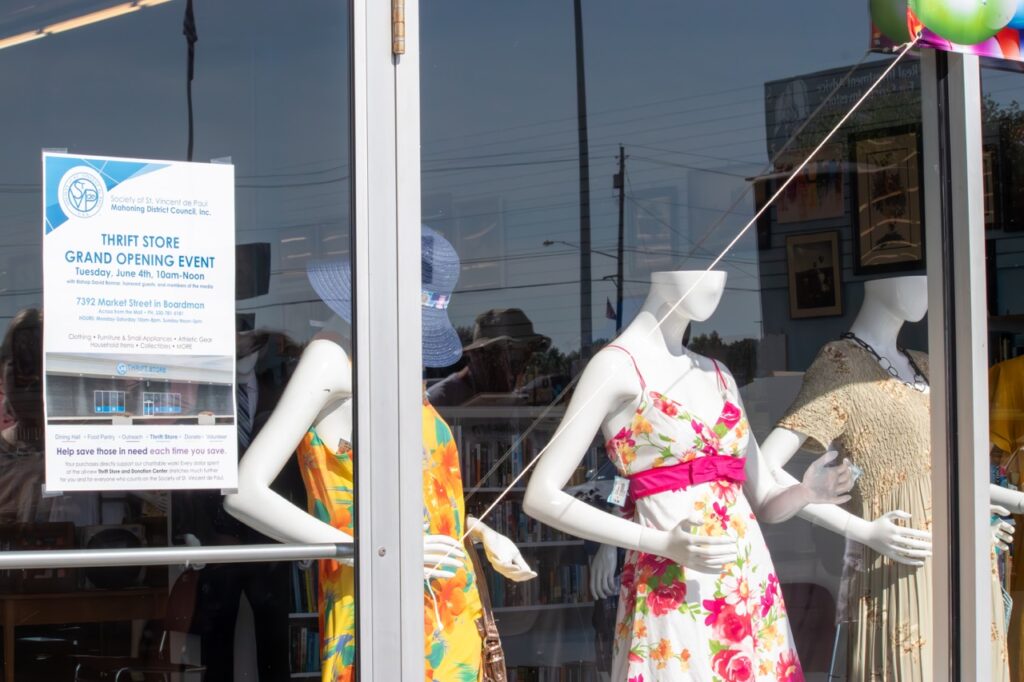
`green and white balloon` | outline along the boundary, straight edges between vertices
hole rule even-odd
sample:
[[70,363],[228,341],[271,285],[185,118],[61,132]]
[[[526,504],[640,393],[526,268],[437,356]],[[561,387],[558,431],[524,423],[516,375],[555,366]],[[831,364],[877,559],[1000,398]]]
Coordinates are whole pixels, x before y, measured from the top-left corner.
[[963,45],[973,45],[987,40],[1006,27],[1013,18],[1017,9],[1017,0],[909,0],[909,5],[921,22],[930,30],[949,41]]

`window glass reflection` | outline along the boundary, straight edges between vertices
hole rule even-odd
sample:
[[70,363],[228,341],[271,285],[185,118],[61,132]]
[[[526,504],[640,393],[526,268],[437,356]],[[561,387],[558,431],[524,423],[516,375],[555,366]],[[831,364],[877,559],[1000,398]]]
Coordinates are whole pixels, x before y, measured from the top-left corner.
[[[42,325],[63,323],[42,309],[40,150],[60,150],[75,154],[233,164],[235,180],[235,350],[238,381],[164,381],[154,377],[114,377],[69,371],[49,387],[48,410],[66,420],[145,426],[225,423],[237,405],[239,453],[256,444],[314,335],[352,336],[310,284],[306,269],[316,259],[350,257],[348,3],[319,0],[285,8],[271,2],[196,4],[190,21],[184,1],[164,0],[130,3],[70,0],[0,9],[0,80],[5,91],[19,93],[0,114],[6,139],[0,157],[0,315],[6,327],[0,351],[3,399],[0,438],[0,547],[5,549],[126,548],[177,545],[236,545],[277,541],[224,508],[223,490],[125,491],[56,494],[43,490]],[[211,680],[253,679],[276,680],[320,676],[323,593],[317,565],[266,562],[140,568],[127,566],[81,570],[7,571],[0,574],[0,600],[5,604],[4,680],[149,679],[158,676]],[[266,494],[305,517],[315,508],[316,476],[307,489],[293,444],[280,454]],[[184,24],[194,36],[192,64]]]
[[[874,94],[755,222],[755,214],[890,64],[893,57],[866,54],[868,17],[864,6],[827,12],[789,2],[767,8],[679,7],[657,2],[639,13],[601,2],[584,4],[578,32],[571,4],[483,7],[468,3],[431,7],[423,13],[422,219],[452,242],[463,264],[449,310],[465,351],[457,365],[427,371],[427,397],[450,426],[459,451],[467,511],[507,538],[538,577],[519,581],[494,565],[483,568],[512,680],[534,680],[931,678],[932,617],[948,606],[931,602],[928,366],[921,178],[920,71],[913,56],[900,61]],[[830,447],[852,462],[850,499],[837,494],[791,519],[782,489],[838,482]],[[745,557],[726,566],[642,544],[681,523],[712,556],[716,537]],[[756,482],[757,469],[710,458],[693,484],[657,489],[694,459],[737,456],[763,462],[770,474]],[[751,220],[752,225],[707,277],[700,275]],[[918,292],[906,306],[893,292]],[[585,82],[586,117],[576,106]],[[923,434],[912,445],[895,434]],[[543,452],[536,473],[523,472]]]

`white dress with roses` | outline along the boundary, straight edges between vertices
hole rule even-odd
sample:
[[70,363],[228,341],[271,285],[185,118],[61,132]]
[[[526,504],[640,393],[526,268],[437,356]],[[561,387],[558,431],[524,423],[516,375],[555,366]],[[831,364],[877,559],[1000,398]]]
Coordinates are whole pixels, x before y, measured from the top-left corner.
[[[659,556],[629,551],[622,572],[612,682],[698,681],[703,682],[803,682],[803,678],[776,575],[763,537],[739,483],[724,480],[699,483],[683,490],[661,492],[635,501],[633,520],[647,527],[670,531],[696,510],[704,520],[692,533],[736,538],[739,558],[717,574],[701,573]],[[677,402],[648,388],[640,376],[643,393],[632,419],[605,446],[621,476],[716,455],[744,458],[749,438],[748,421],[732,400],[721,374],[726,401],[716,422],[705,423]]]

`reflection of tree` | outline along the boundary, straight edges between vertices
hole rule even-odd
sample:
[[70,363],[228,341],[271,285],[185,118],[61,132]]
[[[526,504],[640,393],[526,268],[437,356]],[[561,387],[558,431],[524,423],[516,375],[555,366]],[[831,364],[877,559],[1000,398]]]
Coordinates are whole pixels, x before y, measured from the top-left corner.
[[708,334],[703,334],[692,339],[687,347],[696,353],[715,359],[725,365],[732,373],[738,385],[743,386],[749,383],[754,379],[756,368],[756,356],[758,344],[756,340],[748,338],[726,343],[715,330]]
[[1019,102],[1015,100],[1005,104],[999,103],[990,94],[985,94],[982,103],[983,131],[983,144],[986,151],[992,153],[994,163],[991,177],[985,176],[986,182],[991,182],[992,187],[986,187],[984,192],[993,194],[996,219],[1001,223],[994,226],[1003,229],[1020,229],[1024,224],[1024,113]]

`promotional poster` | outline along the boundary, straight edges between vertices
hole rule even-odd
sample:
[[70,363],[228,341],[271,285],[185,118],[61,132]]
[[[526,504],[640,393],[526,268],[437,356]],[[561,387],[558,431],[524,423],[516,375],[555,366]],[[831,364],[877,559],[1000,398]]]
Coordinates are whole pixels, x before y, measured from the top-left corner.
[[91,157],[43,152],[44,382],[46,428],[46,487],[50,491],[234,488],[236,483],[234,288],[235,284],[234,169],[231,165]]

